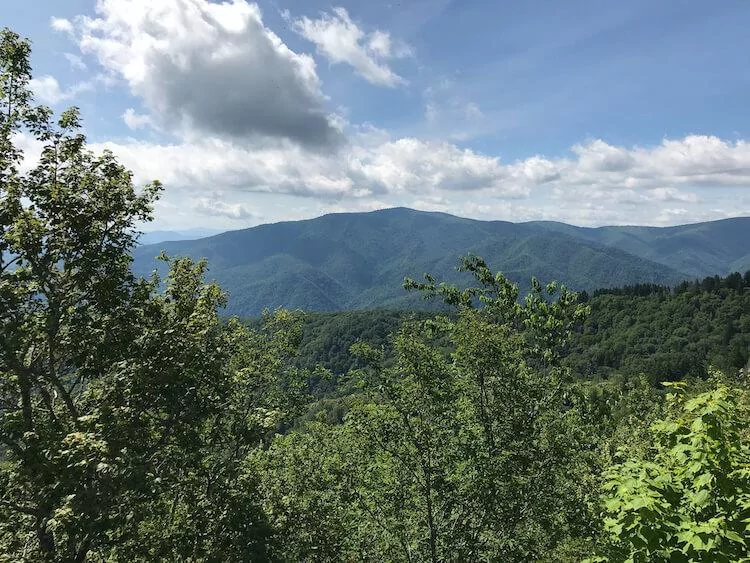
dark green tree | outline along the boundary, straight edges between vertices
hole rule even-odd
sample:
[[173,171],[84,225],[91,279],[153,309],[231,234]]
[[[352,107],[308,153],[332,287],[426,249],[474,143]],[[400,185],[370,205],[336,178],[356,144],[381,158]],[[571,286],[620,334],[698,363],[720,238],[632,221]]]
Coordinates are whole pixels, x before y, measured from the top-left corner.
[[[283,312],[267,316],[263,325],[251,331],[236,321],[222,322],[218,313],[227,300],[217,286],[204,284],[205,262],[175,259],[165,280],[135,278],[129,266],[139,224],[151,219],[152,206],[161,188],[157,182],[136,190],[130,173],[108,151],[98,156],[87,150],[76,108],[67,111],[55,122],[49,109],[32,105],[28,42],[6,29],[0,35],[0,405],[0,553],[9,560],[81,561],[88,559],[262,560],[268,557],[268,532],[253,479],[242,467],[251,450],[291,416],[301,392],[298,373],[289,360],[301,334],[297,317]],[[43,147],[38,159],[18,149],[18,137],[27,136]]]

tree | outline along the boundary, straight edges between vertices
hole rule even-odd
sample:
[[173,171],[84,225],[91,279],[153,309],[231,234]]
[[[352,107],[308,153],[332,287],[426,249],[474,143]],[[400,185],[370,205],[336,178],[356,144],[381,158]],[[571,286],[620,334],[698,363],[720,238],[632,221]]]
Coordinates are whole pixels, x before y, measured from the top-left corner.
[[[137,279],[129,269],[138,225],[151,219],[152,206],[161,189],[158,181],[136,190],[130,173],[108,151],[98,156],[88,151],[76,108],[67,111],[54,123],[50,109],[32,105],[28,42],[7,29],[0,34],[0,415],[0,553],[12,560],[82,561],[88,558],[153,559],[265,559],[269,534],[251,473],[244,472],[244,459],[291,414],[300,395],[299,374],[288,359],[300,335],[298,317],[282,312],[267,316],[263,325],[251,331],[236,321],[223,322],[218,314],[227,299],[217,286],[204,284],[205,263],[182,259],[171,261],[167,278]],[[25,136],[43,146],[38,162],[24,172],[33,158],[19,150],[18,139]]]
[[718,383],[715,388],[686,399],[683,395],[684,384],[671,384],[678,391],[668,396],[670,415],[651,426],[652,446],[646,456],[629,458],[613,465],[604,474],[604,523],[611,540],[609,552],[613,559],[637,562],[666,561],[698,561],[725,562],[746,560],[750,554],[750,421],[747,398],[741,390]]
[[458,481],[471,500],[467,507],[472,514],[479,514],[477,527],[470,536],[468,558],[490,557],[506,560],[527,560],[541,557],[566,540],[585,517],[581,508],[585,495],[580,487],[588,470],[578,454],[588,449],[587,438],[581,433],[568,371],[560,366],[571,337],[587,314],[587,308],[578,303],[577,295],[553,283],[543,286],[533,278],[530,291],[520,304],[518,288],[499,273],[494,274],[482,259],[472,256],[463,259],[459,269],[471,273],[478,285],[463,289],[435,282],[429,275],[422,284],[406,279],[405,288],[424,292],[427,298],[439,297],[457,309],[458,319],[444,324],[454,349],[449,365],[456,378],[453,389],[447,391],[446,397],[456,397],[455,402],[446,412],[453,413],[454,423],[464,436],[463,448],[439,441],[457,453],[459,468],[470,459],[471,473]]
[[[77,109],[67,110],[55,124],[48,108],[31,106],[29,44],[7,29],[0,35],[0,110],[0,179],[0,238],[3,255],[0,273],[0,331],[2,335],[0,399],[3,416],[0,437],[3,447],[3,504],[16,530],[33,530],[35,541],[23,538],[24,549],[34,545],[45,557],[81,560],[91,547],[95,528],[108,525],[99,520],[90,530],[66,533],[64,542],[56,537],[69,507],[74,503],[98,512],[100,501],[106,505],[117,477],[102,454],[104,446],[94,430],[97,423],[96,408],[87,401],[98,379],[125,357],[139,333],[139,320],[148,317],[149,296],[154,284],[135,280],[129,271],[128,250],[134,245],[134,224],[149,218],[150,207],[160,188],[156,182],[139,193],[133,190],[130,173],[118,164],[109,152],[97,157],[85,150],[85,138],[80,134]],[[24,156],[14,143],[25,134],[44,145],[38,164],[25,174],[18,172]]]
[[360,343],[352,349],[367,366],[350,375],[361,387],[341,427],[316,423],[296,436],[277,440],[268,455],[270,467],[300,466],[300,472],[266,471],[264,490],[269,491],[268,511],[292,525],[286,558],[309,558],[306,545],[323,545],[319,522],[331,522],[334,531],[322,560],[383,559],[406,561],[485,560],[526,561],[554,555],[556,549],[589,525],[585,486],[588,469],[583,455],[592,446],[577,428],[578,417],[565,370],[558,365],[570,336],[586,312],[572,294],[553,285],[543,288],[537,281],[523,304],[518,302],[518,288],[500,274],[493,274],[480,258],[466,258],[462,265],[480,284],[466,289],[436,284],[430,277],[424,285],[407,280],[406,286],[442,298],[458,310],[454,317],[406,321],[393,337],[391,353]]

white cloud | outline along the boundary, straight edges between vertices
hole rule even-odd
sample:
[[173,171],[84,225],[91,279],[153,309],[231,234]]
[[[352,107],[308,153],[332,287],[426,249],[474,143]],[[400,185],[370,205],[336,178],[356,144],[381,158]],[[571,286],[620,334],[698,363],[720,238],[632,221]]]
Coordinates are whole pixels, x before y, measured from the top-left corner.
[[68,19],[56,17],[50,17],[50,25],[52,29],[59,32],[68,33],[72,33],[74,28],[72,22]]
[[250,148],[219,139],[208,138],[189,143],[160,145],[137,141],[125,143],[108,142],[97,145],[96,149],[109,148],[119,155],[124,163],[135,172],[137,181],[146,182],[157,178],[176,189],[200,190],[209,187],[220,189],[267,193],[287,193],[299,195],[327,197],[358,196],[357,190],[343,172],[335,170],[339,163],[334,156],[308,151],[297,145],[289,143],[261,148]]
[[444,191],[473,191],[484,190],[496,197],[522,197],[528,194],[529,185],[524,178],[500,163],[498,158],[484,155],[443,142],[433,142],[412,138],[404,138],[365,149],[357,149],[349,159],[350,176],[369,185],[372,192],[425,193]]
[[521,168],[503,166],[498,159],[445,143],[434,143],[412,138],[384,141],[366,133],[347,149],[325,155],[312,152],[293,144],[253,149],[214,139],[206,139],[195,143],[158,145],[142,142],[100,144],[97,148],[110,148],[134,171],[139,182],[146,182],[156,178],[175,188],[199,189],[206,186],[252,192],[289,194],[327,198],[366,198],[382,194],[426,194],[445,191],[483,191],[495,197],[508,198],[525,196],[536,178]]
[[[94,148],[110,148],[135,172],[138,183],[160,178],[171,193],[200,195],[207,188],[224,190],[228,194],[252,193],[310,197],[310,206],[322,201],[341,209],[366,209],[389,202],[479,217],[518,220],[545,219],[567,220],[577,224],[634,223],[666,224],[692,218],[705,218],[750,212],[709,195],[727,187],[750,186],[750,150],[745,142],[732,143],[708,137],[692,136],[651,147],[617,147],[597,140],[573,148],[574,158],[549,159],[537,155],[510,163],[447,143],[410,138],[390,139],[381,131],[364,128],[344,150],[324,154],[290,143],[255,149],[216,139],[205,139],[191,143],[159,145],[144,142],[106,143]],[[240,215],[239,209],[212,206],[223,211],[225,216]],[[704,215],[707,200],[716,205],[709,215]],[[682,158],[686,151],[692,151],[693,158]],[[682,216],[675,210],[687,210]],[[202,212],[209,208],[202,203]]]
[[128,128],[132,130],[136,130],[140,128],[149,127],[152,125],[152,118],[148,115],[138,113],[132,108],[127,108],[123,114],[122,118]]
[[82,71],[87,69],[87,66],[81,57],[72,53],[67,52],[62,54],[66,59],[70,65],[73,70],[78,70]]
[[[390,34],[377,30],[371,34],[367,43],[367,49],[376,56],[383,58],[388,58],[391,54],[391,43]],[[344,9],[344,13],[348,20],[348,15]]]
[[663,187],[650,190],[646,193],[647,201],[670,202],[701,203],[701,199],[697,194],[690,192],[684,192],[672,187]]
[[350,17],[346,9],[338,7],[332,10],[332,14],[323,13],[319,19],[301,18],[293,22],[294,29],[304,37],[316,45],[317,51],[324,56],[332,63],[346,63],[353,67],[357,73],[371,83],[379,86],[394,87],[401,84],[406,84],[406,80],[394,72],[387,64],[389,60],[409,56],[412,52],[406,44],[394,42],[389,34],[380,30],[366,34]]
[[341,139],[341,133],[327,113],[312,57],[294,52],[264,25],[259,7],[243,0],[214,4],[205,0],[132,0],[128,2],[101,0],[96,3],[96,17],[78,16],[75,23],[75,35],[82,52],[93,55],[110,75],[124,81],[134,95],[139,97],[160,125],[190,136],[212,135],[246,141],[255,139],[286,138],[311,146],[337,144]]
[[75,98],[79,93],[91,90],[94,85],[90,82],[81,82],[73,85],[68,88],[63,89],[55,78],[49,75],[42,75],[31,80],[29,86],[34,93],[36,101],[46,104],[52,105]]
[[215,198],[203,197],[196,199],[192,207],[198,213],[211,216],[224,217],[237,220],[245,219],[256,218],[257,214],[253,212],[245,205],[238,203],[230,204]]
[[[389,139],[381,133],[364,132],[344,151],[323,155],[292,144],[254,149],[215,139],[207,139],[193,143],[162,145],[138,142],[124,144],[106,143],[102,145],[113,149],[144,181],[159,176],[168,184],[179,186],[216,185],[252,191],[330,197],[367,197],[380,193],[425,195],[429,194],[474,191],[498,198],[526,197],[544,185],[553,189],[559,199],[582,195],[596,199],[618,199],[630,202],[678,201],[697,204],[701,198],[683,188],[708,185],[717,186],[750,185],[750,146],[743,142],[731,143],[708,137],[687,137],[680,141],[667,141],[652,149],[614,147],[600,141],[574,147],[575,159],[550,159],[534,156],[504,165],[499,159],[448,143],[427,141],[414,138]],[[695,147],[701,143],[720,150],[697,150],[694,159],[682,159],[680,147]]]
[[27,133],[17,133],[12,133],[11,141],[15,147],[21,151],[22,155],[22,159],[18,170],[22,173],[26,173],[39,163],[42,151],[44,147],[44,143],[34,138]]
[[744,141],[730,142],[714,136],[691,135],[679,140],[664,140],[660,145],[650,148],[637,147],[629,149],[610,145],[599,139],[572,148],[576,158],[572,160],[560,159],[556,164],[562,183],[600,188],[640,189],[673,188],[681,186],[712,186],[717,185],[734,186],[750,186],[750,144]]
[[[720,173],[711,185],[665,185],[667,175],[660,174],[661,187],[623,188],[620,181],[612,185],[592,173],[587,184],[581,184],[582,175],[575,175],[575,160],[547,160],[537,156],[510,164],[448,145],[442,147],[413,139],[383,140],[381,131],[362,133],[359,145],[348,153],[324,156],[293,145],[258,151],[215,140],[195,144],[161,145],[139,142],[92,144],[95,152],[110,147],[125,165],[134,170],[138,185],[156,178],[163,180],[168,190],[157,206],[160,221],[176,226],[189,223],[230,226],[234,220],[246,220],[246,224],[256,224],[262,212],[265,221],[304,218],[335,211],[360,211],[402,205],[484,219],[527,220],[559,220],[581,225],[624,224],[666,225],[750,214],[750,197],[740,192],[737,183],[721,183],[727,178]],[[20,133],[12,139],[26,153],[21,169],[27,172],[36,161],[43,145]],[[655,165],[663,145],[651,148],[627,149]],[[710,169],[731,156],[726,156],[709,165],[689,162],[687,168],[700,170],[704,181]],[[726,151],[737,151],[738,144],[726,143]],[[565,168],[557,177],[549,171]],[[282,197],[284,205],[272,205]],[[580,169],[591,162],[583,159]],[[555,197],[554,190],[567,195]],[[657,184],[655,178],[644,185]],[[749,176],[743,186],[750,186]]]
[[43,75],[43,76],[32,79],[29,85],[30,89],[34,92],[35,99],[43,103],[52,104],[56,103],[63,98],[63,93],[57,80],[53,77],[49,75]]

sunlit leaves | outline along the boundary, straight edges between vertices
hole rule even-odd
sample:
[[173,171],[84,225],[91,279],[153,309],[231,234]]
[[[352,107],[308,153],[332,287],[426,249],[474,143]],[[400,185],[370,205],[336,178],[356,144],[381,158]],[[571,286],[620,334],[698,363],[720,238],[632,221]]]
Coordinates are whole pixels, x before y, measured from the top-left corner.
[[684,385],[672,385],[678,392],[669,396],[672,415],[652,425],[653,448],[647,459],[630,459],[614,465],[605,473],[604,494],[605,525],[613,540],[613,554],[634,561],[736,561],[749,556],[750,550],[747,522],[750,517],[750,448],[747,432],[750,422],[749,412],[742,401],[742,391],[720,383],[715,388],[688,399],[683,398]]

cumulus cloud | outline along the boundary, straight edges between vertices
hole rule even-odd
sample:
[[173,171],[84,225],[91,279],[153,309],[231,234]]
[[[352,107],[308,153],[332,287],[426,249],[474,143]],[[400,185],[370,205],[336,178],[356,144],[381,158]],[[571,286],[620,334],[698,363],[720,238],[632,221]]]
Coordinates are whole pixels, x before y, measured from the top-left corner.
[[38,140],[27,133],[16,132],[11,135],[11,141],[16,149],[20,150],[22,154],[22,159],[18,170],[22,173],[27,173],[39,163],[42,152],[44,148],[44,142]]
[[615,199],[619,202],[635,204],[639,204],[647,202],[655,202],[659,203],[668,202],[699,203],[703,200],[694,192],[685,192],[673,187],[663,187],[645,191],[629,190],[624,190],[616,193]]
[[[583,224],[622,223],[648,216],[653,223],[674,221],[678,215],[675,210],[684,209],[697,217],[712,190],[730,186],[750,186],[750,150],[745,142],[730,142],[710,137],[690,136],[680,140],[667,140],[654,147],[619,147],[597,140],[572,148],[573,157],[550,159],[538,155],[505,164],[500,159],[448,143],[409,138],[390,139],[383,131],[365,129],[343,150],[325,155],[291,143],[260,148],[250,148],[217,139],[206,139],[193,143],[162,145],[144,142],[106,143],[94,148],[111,148],[134,172],[139,183],[159,178],[172,190],[200,193],[207,186],[236,194],[242,192],[304,196],[350,208],[367,208],[372,202],[399,201],[425,208],[477,216],[496,212],[509,219],[561,219]],[[660,209],[671,209],[670,214],[655,216]],[[742,213],[735,207],[724,214]],[[240,212],[224,209],[224,215]]]
[[336,168],[340,163],[337,157],[307,150],[298,145],[289,143],[282,146],[270,145],[266,147],[251,148],[211,137],[194,142],[177,144],[156,144],[140,141],[123,143],[107,142],[93,146],[97,150],[109,148],[135,173],[137,181],[146,182],[157,178],[173,188],[203,189],[207,186],[261,193],[282,193],[307,196],[334,197],[366,195],[357,189],[343,171]]
[[56,17],[52,17],[50,20],[50,25],[52,29],[59,32],[68,33],[72,33],[74,29],[72,22],[68,19]]
[[714,136],[691,135],[679,140],[664,140],[659,146],[648,148],[641,147],[629,148],[612,146],[601,140],[595,140],[572,148],[576,158],[572,160],[561,159],[556,163],[562,182],[577,185],[629,189],[652,189],[684,186],[741,185],[750,185],[750,144],[744,141],[730,142]]
[[301,18],[293,22],[294,29],[305,38],[315,44],[318,52],[334,64],[345,63],[354,68],[356,72],[370,83],[381,86],[392,87],[402,84],[406,84],[406,80],[394,72],[388,65],[389,60],[406,57],[411,54],[410,48],[404,43],[394,42],[389,33],[378,30],[366,34],[350,17],[346,9],[337,6],[331,13],[323,13],[319,19]]
[[483,191],[496,197],[524,197],[537,177],[522,168],[503,166],[498,159],[445,143],[437,143],[411,138],[384,141],[372,136],[373,141],[357,143],[338,153],[321,155],[292,144],[251,149],[212,138],[189,144],[158,145],[142,142],[100,144],[97,148],[109,148],[119,155],[125,164],[135,170],[138,181],[145,182],[157,177],[168,185],[179,187],[214,186],[261,193],[278,193],[327,198],[365,198],[383,194],[423,194],[445,191]]
[[128,128],[132,130],[136,130],[140,128],[148,127],[152,125],[152,121],[150,115],[141,114],[137,113],[133,108],[129,108],[123,113],[122,118]]
[[75,98],[79,93],[90,90],[94,87],[91,82],[81,82],[73,85],[68,88],[63,89],[55,78],[49,75],[42,75],[31,80],[29,85],[34,94],[36,100],[44,104],[54,105],[60,102]]
[[[134,0],[127,2],[99,0],[96,6],[96,17],[76,17],[73,33],[82,51],[95,57],[109,74],[125,82],[133,95],[139,97],[161,125],[186,134],[211,135],[237,140],[286,138],[309,146],[332,145],[340,140],[341,132],[325,110],[324,99],[312,57],[292,51],[264,24],[259,6],[240,0],[215,4],[206,0]],[[52,26],[68,29],[67,25],[57,22]]]
[[350,176],[369,186],[374,192],[397,192],[426,193],[438,191],[467,191],[486,190],[498,197],[517,197],[527,195],[529,186],[523,177],[507,167],[503,166],[498,158],[485,155],[447,143],[426,141],[414,138],[403,138],[366,149],[356,149],[348,160]]
[[43,75],[43,76],[32,79],[29,85],[37,100],[43,103],[52,104],[56,103],[62,99],[64,95],[57,80],[53,77],[49,75]]
[[[453,144],[409,138],[390,139],[367,133],[342,152],[328,155],[315,154],[295,145],[250,149],[221,140],[209,139],[194,143],[159,145],[142,142],[123,144],[105,143],[144,179],[160,176],[167,184],[228,186],[253,191],[329,197],[367,197],[381,193],[409,193],[422,195],[441,192],[481,192],[499,198],[525,197],[541,186],[548,186],[564,197],[581,188],[591,197],[614,198],[635,193],[639,201],[677,201],[696,203],[700,198],[680,188],[703,185],[750,185],[750,146],[743,142],[732,143],[714,138],[691,136],[678,141],[666,141],[652,149],[615,147],[600,141],[574,147],[575,158],[550,159],[534,156],[507,164],[496,157],[461,148]],[[695,158],[683,158],[686,150],[694,150]]]
[[[135,181],[140,184],[158,178],[167,185],[166,197],[158,203],[161,218],[180,217],[179,224],[184,224],[187,211],[194,213],[193,222],[203,217],[254,222],[261,216],[253,210],[262,207],[266,221],[314,216],[324,212],[367,210],[400,205],[486,219],[529,220],[561,220],[582,225],[621,224],[645,224],[664,225],[750,214],[750,196],[721,188],[736,187],[735,176],[727,184],[722,165],[731,155],[702,164],[691,162],[685,168],[699,171],[703,183],[714,169],[719,171],[713,182],[700,185],[667,184],[671,178],[684,178],[684,173],[670,168],[675,159],[667,158],[661,167],[656,165],[665,145],[693,144],[694,140],[669,141],[652,148],[623,149],[655,167],[662,170],[659,178],[642,179],[644,188],[623,188],[622,178],[611,185],[590,170],[591,160],[549,160],[536,156],[506,165],[494,158],[446,145],[431,144],[413,139],[383,140],[382,133],[368,132],[357,147],[327,157],[295,145],[259,151],[212,139],[196,144],[161,145],[138,141],[92,144],[92,150],[112,149],[124,164],[135,171]],[[19,133],[12,139],[26,154],[21,169],[27,171],[34,164],[42,148],[41,143]],[[744,143],[725,143],[725,147],[739,163],[743,162]],[[273,210],[260,204],[272,195],[290,203]],[[587,170],[588,183],[584,183],[583,170]],[[750,175],[745,178],[744,186],[750,186]],[[619,170],[625,178],[631,170]],[[245,203],[251,196],[252,208]]]

